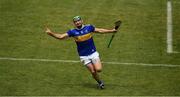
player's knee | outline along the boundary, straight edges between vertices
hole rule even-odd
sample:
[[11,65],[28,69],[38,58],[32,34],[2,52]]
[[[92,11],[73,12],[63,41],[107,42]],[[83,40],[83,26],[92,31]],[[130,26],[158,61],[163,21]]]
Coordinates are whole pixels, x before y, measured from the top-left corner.
[[96,74],[96,71],[95,70],[91,70],[91,74]]
[[103,69],[99,68],[95,70],[98,72],[101,72],[102,70]]
[[96,73],[98,72],[94,71],[90,73],[92,74],[92,76],[94,77],[98,74]]

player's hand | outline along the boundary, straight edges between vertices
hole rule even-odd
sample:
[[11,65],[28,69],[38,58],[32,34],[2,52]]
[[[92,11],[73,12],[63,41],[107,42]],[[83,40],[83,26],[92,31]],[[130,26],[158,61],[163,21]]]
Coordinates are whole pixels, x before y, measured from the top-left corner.
[[112,32],[115,33],[117,32],[117,29],[112,29]]
[[51,31],[47,26],[45,31],[47,34],[51,34]]

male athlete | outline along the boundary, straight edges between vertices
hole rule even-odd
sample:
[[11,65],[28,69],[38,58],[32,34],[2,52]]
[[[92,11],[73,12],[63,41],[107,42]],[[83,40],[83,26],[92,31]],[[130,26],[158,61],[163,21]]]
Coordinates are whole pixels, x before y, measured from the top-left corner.
[[96,50],[96,48],[94,44],[93,38],[92,36],[93,32],[100,33],[114,33],[118,31],[115,29],[108,29],[96,28],[92,25],[85,25],[84,26],[83,21],[80,16],[76,16],[73,18],[73,22],[76,28],[74,29],[72,29],[63,34],[55,33],[53,32],[48,28],[47,27],[45,32],[49,35],[57,39],[61,39],[60,40],[64,39],[68,37],[72,37],[74,38],[77,45],[77,50],[80,57],[81,62],[88,68],[91,73],[93,77],[97,82],[100,89],[104,89],[104,85],[103,81],[99,78],[98,72],[101,72],[102,68],[102,65],[100,59],[99,54]]

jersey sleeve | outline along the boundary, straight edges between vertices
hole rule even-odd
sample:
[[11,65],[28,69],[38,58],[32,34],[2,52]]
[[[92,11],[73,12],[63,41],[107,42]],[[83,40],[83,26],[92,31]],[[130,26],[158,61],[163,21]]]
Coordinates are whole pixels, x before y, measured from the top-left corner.
[[69,37],[73,37],[74,36],[73,31],[69,30],[68,32],[67,30],[67,33]]
[[93,25],[89,25],[89,28],[91,32],[94,32],[95,31],[95,27]]

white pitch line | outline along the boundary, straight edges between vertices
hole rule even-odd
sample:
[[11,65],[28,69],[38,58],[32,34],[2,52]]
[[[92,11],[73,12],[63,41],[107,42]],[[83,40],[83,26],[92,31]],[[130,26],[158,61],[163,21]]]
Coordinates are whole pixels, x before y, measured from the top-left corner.
[[0,57],[0,60],[5,60],[18,61],[34,61],[47,62],[59,62],[72,63],[79,63],[79,61],[73,60],[58,60],[44,59],[39,59],[25,58],[19,58],[5,57]]
[[[55,62],[70,63],[80,63],[80,61],[74,60],[59,60],[45,59],[39,59],[25,58],[19,58],[5,57],[0,57],[0,60],[4,60],[17,61],[32,61],[47,62]],[[166,64],[154,64],[140,63],[130,63],[116,62],[103,62],[101,63],[108,64],[115,64],[119,65],[117,64],[126,65],[130,65],[145,66],[149,66],[164,67],[180,67],[180,65]]]
[[172,35],[173,31],[173,27],[171,26],[173,26],[172,19],[172,4],[171,0],[168,0],[167,3],[167,53],[173,53],[173,36]]

